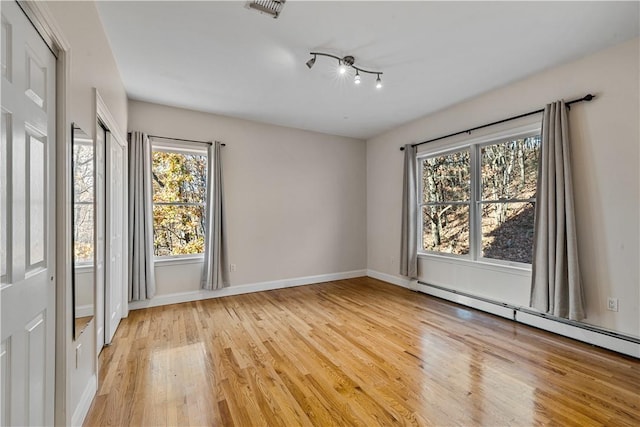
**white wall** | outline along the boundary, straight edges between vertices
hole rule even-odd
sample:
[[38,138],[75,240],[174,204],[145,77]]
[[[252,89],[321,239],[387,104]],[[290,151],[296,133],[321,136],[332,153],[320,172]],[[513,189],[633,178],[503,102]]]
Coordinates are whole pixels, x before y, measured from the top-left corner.
[[[556,99],[574,99],[590,92],[598,96],[592,103],[582,103],[572,106],[570,115],[573,169],[582,277],[586,294],[588,323],[635,336],[640,336],[639,245],[640,155],[639,108],[639,41],[636,39],[585,58],[544,72],[407,124],[367,141],[367,211],[368,269],[399,277],[397,261],[399,255],[403,156],[398,147],[407,143],[422,141],[539,108]],[[528,305],[530,273],[519,271],[508,273],[503,269],[488,269],[424,257],[419,264],[420,280],[517,305]],[[607,296],[620,298],[619,312],[606,311]]]
[[79,124],[88,134],[93,135],[95,124],[94,97],[93,88],[97,88],[113,116],[124,132],[127,128],[127,99],[117,66],[97,11],[95,1],[55,1],[48,3],[49,8],[71,45],[71,85],[70,89],[71,103],[71,120]]
[[[363,140],[328,135],[136,101],[129,103],[129,130],[138,130],[154,135],[201,140],[217,140],[227,144],[223,149],[223,169],[229,233],[229,262],[237,265],[237,271],[230,273],[231,286],[361,270],[366,269],[366,146]],[[201,263],[177,264],[159,264],[156,268],[158,295],[199,290]]]
[[[121,79],[94,2],[48,2],[46,6],[71,47],[71,70],[68,105],[68,119],[76,123],[91,135],[95,135],[96,126],[94,88],[98,89],[122,131],[127,130],[127,98]],[[70,377],[70,389],[66,390],[67,402],[63,412],[57,407],[56,423],[70,426],[72,417],[92,396],[87,394],[95,384],[96,373],[95,342],[95,321],[86,329],[77,341],[73,341],[71,335],[71,312],[58,314],[59,319],[63,319],[67,325],[65,332],[69,334],[68,344],[65,350],[67,372]],[[58,285],[59,292],[65,293],[67,300],[71,302],[71,285],[70,280],[66,283]],[[82,350],[76,364],[76,349],[80,345]],[[71,233],[71,230],[59,230],[59,232]],[[58,357],[63,357],[60,350],[58,350]],[[67,262],[71,263],[70,253]]]
[[75,289],[75,299],[76,307],[81,307],[81,313],[76,312],[76,317],[81,317],[86,316],[85,311],[90,310],[92,314],[93,312],[95,285],[94,275],[95,273],[93,266],[83,266],[75,268],[75,281],[74,285]]

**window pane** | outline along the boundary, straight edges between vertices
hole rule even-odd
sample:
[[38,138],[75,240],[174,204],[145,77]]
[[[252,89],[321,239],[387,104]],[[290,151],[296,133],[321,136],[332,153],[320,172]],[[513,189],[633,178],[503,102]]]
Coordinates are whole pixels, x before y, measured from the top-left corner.
[[423,184],[423,202],[468,201],[470,192],[470,157],[468,151],[461,151],[455,153],[429,158],[423,160],[423,174],[422,178]]
[[205,199],[206,183],[206,156],[158,151],[153,151],[152,162],[153,202],[172,202],[203,203]]
[[28,266],[32,266],[40,262],[45,262],[46,242],[46,210],[48,205],[46,187],[46,164],[47,158],[45,141],[28,134],[26,135],[29,141],[29,157],[27,174],[27,178],[29,193],[29,197],[27,201],[29,232],[29,238],[27,242],[30,249],[28,253]]
[[154,220],[154,256],[165,256],[204,253],[204,206],[186,206],[164,205],[155,205],[153,208]]
[[74,261],[80,264],[93,264],[94,242],[94,208],[93,203],[78,203],[74,205],[74,216],[73,220],[74,224]]
[[538,162],[540,143],[540,135],[532,137],[520,139],[498,144],[489,145],[481,148],[482,200],[518,199],[527,199],[535,197],[538,171]]
[[73,187],[73,196],[75,202],[93,202],[94,190],[94,164],[93,159],[94,155],[93,146],[86,144],[82,144],[74,142],[73,147]]
[[455,254],[469,254],[469,205],[441,205],[439,206],[423,206],[423,250]]
[[532,259],[535,209],[535,203],[487,203],[482,205],[482,247],[483,257],[508,261],[526,263],[531,263]]

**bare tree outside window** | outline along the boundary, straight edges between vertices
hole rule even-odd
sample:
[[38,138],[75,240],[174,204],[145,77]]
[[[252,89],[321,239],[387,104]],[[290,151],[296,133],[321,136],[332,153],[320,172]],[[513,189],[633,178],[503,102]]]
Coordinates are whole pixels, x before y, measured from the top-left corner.
[[73,188],[74,210],[73,214],[74,230],[74,259],[77,264],[92,264],[94,251],[94,150],[92,144],[84,144],[76,142],[73,145]]
[[525,263],[532,262],[535,203],[538,169],[538,160],[541,140],[539,135],[481,147],[481,172],[482,180],[481,209],[482,251],[483,257]]
[[449,153],[420,158],[422,198],[420,204],[422,212],[422,226],[421,247],[423,251],[459,255],[473,255],[476,260],[480,258],[530,264],[532,259],[534,219],[540,145],[540,134],[491,144],[474,144],[465,149]]
[[183,153],[170,151],[154,150],[152,156],[153,205],[154,231],[154,255],[160,257],[204,253],[204,225],[207,163],[205,155]]
[[470,246],[469,233],[470,171],[470,156],[468,150],[424,159],[422,163],[422,178],[423,200],[422,212],[423,226],[423,235],[422,242],[424,250],[456,254],[468,254]]

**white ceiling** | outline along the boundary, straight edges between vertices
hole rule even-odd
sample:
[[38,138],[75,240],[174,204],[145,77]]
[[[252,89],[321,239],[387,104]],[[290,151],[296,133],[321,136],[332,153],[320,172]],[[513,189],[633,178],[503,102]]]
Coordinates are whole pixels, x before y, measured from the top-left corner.
[[[493,2],[301,1],[289,0],[278,19],[247,9],[244,1],[186,1],[98,2],[98,7],[129,98],[286,126],[365,139],[417,118],[546,69],[581,57],[637,36],[639,32],[639,2]],[[336,72],[337,61],[319,56],[311,71],[304,65],[313,50],[329,52],[339,56],[354,55],[358,67],[383,71],[384,87],[379,91],[374,88],[375,76],[363,75],[361,86],[354,86],[353,77],[339,78]]]

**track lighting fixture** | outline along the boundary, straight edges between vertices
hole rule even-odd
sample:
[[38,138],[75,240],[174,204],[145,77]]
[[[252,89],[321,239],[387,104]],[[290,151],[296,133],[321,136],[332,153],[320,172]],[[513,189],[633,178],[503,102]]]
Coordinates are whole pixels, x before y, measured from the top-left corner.
[[310,70],[315,63],[317,56],[324,56],[332,58],[338,61],[338,73],[342,75],[345,74],[349,68],[355,69],[354,83],[359,86],[361,82],[361,73],[373,74],[377,76],[375,88],[382,89],[382,81],[380,76],[384,73],[377,71],[372,71],[366,70],[355,65],[355,58],[349,55],[342,58],[331,54],[318,52],[309,52],[313,57],[305,63]]

